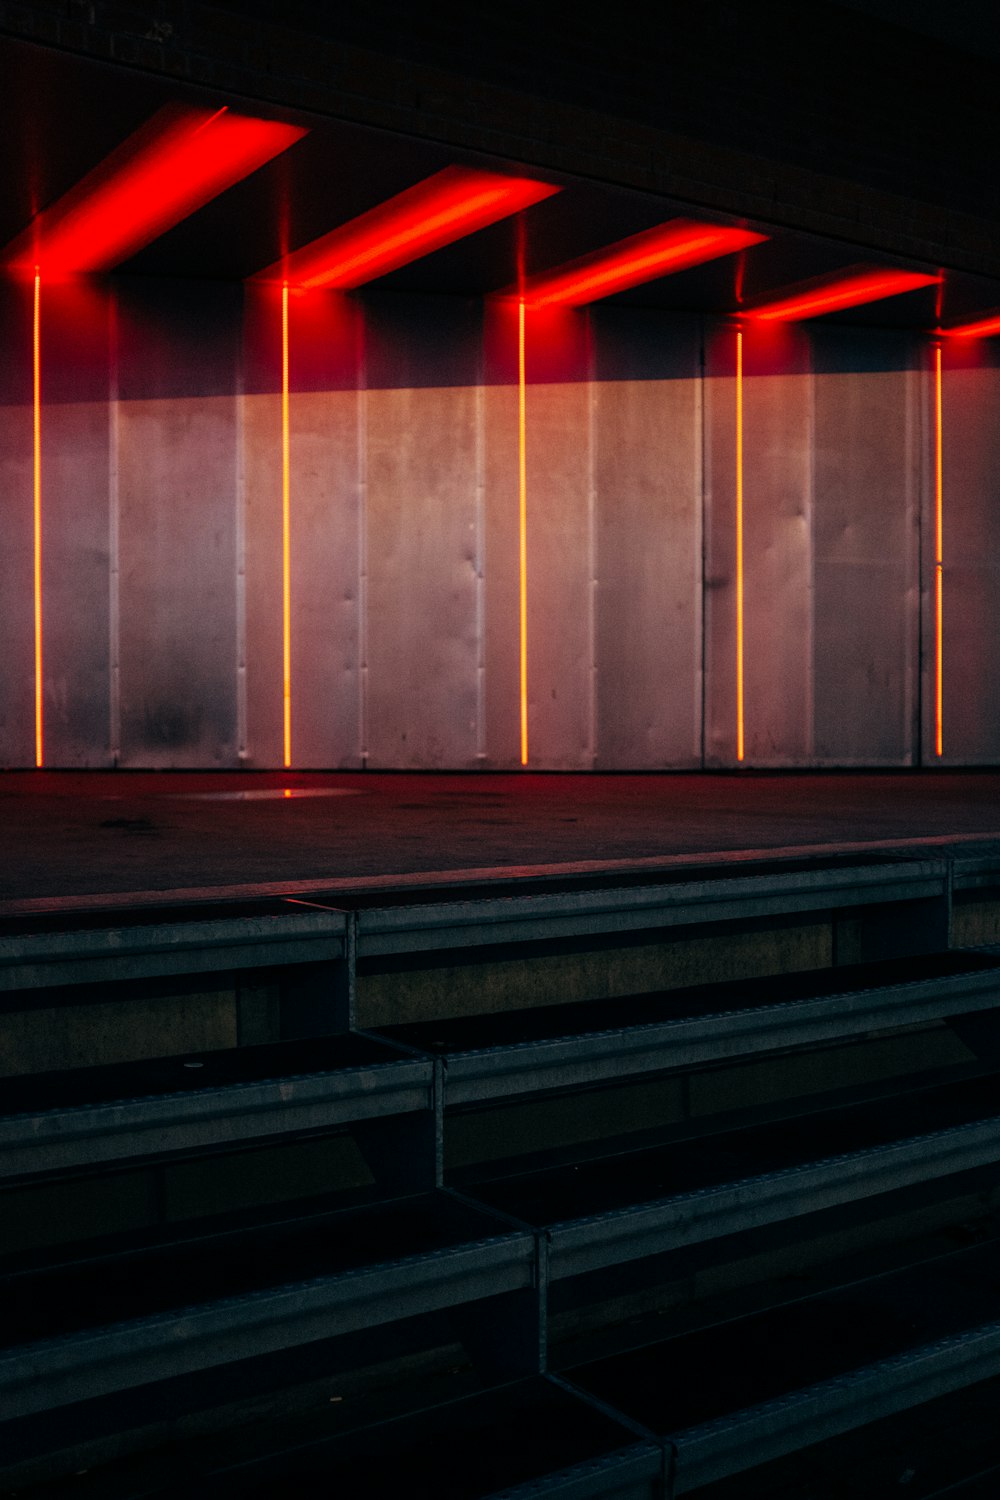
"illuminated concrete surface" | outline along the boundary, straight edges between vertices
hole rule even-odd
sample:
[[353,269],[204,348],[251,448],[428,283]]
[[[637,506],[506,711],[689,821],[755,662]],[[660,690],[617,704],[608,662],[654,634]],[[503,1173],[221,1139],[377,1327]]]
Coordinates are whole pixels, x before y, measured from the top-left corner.
[[[276,884],[280,888],[308,883],[480,870],[500,874],[538,866],[591,865],[596,869],[759,850],[792,852],[817,846],[919,847],[921,841],[1000,842],[1000,773],[979,772],[765,775],[486,775],[305,773],[7,773],[0,781],[0,897],[7,906],[28,899]],[[262,793],[287,789],[294,795],[268,798]]]

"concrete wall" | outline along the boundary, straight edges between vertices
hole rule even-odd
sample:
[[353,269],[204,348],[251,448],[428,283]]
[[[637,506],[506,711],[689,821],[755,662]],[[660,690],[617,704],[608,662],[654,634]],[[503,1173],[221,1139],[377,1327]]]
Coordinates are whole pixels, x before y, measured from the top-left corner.
[[[272,292],[125,277],[114,283],[41,289],[41,448],[44,761],[49,766],[281,766],[283,751],[281,304]],[[463,298],[292,296],[289,307],[290,617],[292,764],[304,767],[515,768],[520,762],[517,325],[511,309]],[[527,318],[526,387],[528,736],[530,765],[560,769],[728,766],[737,763],[736,338],[734,328],[688,315],[607,307]],[[744,762],[752,766],[933,764],[936,684],[934,372],[928,343],[908,334],[826,327],[766,333],[748,326],[742,340]],[[1000,655],[994,647],[999,593],[1000,364],[987,346],[945,350],[943,378],[944,763],[984,763],[1000,758]],[[32,288],[0,285],[0,487],[5,543],[0,555],[5,650],[0,655],[0,764],[34,763]]]

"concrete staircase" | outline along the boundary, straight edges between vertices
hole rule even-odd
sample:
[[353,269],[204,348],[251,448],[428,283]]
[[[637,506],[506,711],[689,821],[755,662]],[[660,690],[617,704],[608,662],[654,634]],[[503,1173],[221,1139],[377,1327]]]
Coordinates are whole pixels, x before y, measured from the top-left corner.
[[[977,1492],[1000,1462],[995,1419],[1000,1362],[1000,946],[1000,865],[992,852],[946,858],[756,860],[599,881],[575,879],[215,904],[76,911],[54,906],[0,922],[1,1062],[0,1494],[95,1497],[194,1495],[673,1496],[864,1494],[897,1443],[921,1496]],[[957,1399],[980,1416],[946,1474],[940,1456]]]

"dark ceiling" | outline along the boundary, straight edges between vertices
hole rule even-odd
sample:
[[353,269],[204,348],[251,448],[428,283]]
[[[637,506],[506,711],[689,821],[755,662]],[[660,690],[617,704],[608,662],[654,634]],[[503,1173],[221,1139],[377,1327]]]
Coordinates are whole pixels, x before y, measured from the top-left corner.
[[[309,127],[309,134],[288,151],[204,207],[118,268],[124,274],[239,281],[277,260],[285,247],[295,249],[453,162],[476,162],[476,156],[342,122],[283,114]],[[167,102],[181,100],[241,107],[239,102],[67,53],[4,39],[0,43],[0,96],[5,100],[7,128],[0,139],[0,171],[6,189],[0,202],[0,246],[12,240],[39,210],[54,202]],[[382,278],[379,288],[481,297],[515,281],[520,245],[527,274],[552,267],[690,210],[688,206],[651,195],[550,175],[564,190],[514,219],[509,219]],[[851,245],[753,224],[772,240],[745,253],[649,283],[614,299],[632,305],[731,313],[739,306],[814,276],[875,260]],[[930,288],[834,317],[842,321],[927,329],[938,321],[937,289]],[[940,314],[944,322],[966,319],[1000,305],[1000,284],[954,272],[946,277]]]
[[[325,38],[543,99],[579,106],[688,137],[961,212],[1000,214],[1000,185],[994,168],[1000,148],[994,60],[1000,48],[1000,7],[992,0],[792,0],[575,0],[572,6],[548,0],[422,0],[366,0],[360,5],[323,0],[282,0],[280,24],[300,36]],[[273,0],[217,0],[215,4],[251,25],[277,20]]]

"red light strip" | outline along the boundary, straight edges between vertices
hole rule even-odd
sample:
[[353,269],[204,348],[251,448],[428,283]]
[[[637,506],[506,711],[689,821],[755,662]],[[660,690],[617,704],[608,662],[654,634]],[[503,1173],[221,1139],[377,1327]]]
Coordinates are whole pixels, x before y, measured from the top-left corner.
[[535,180],[455,166],[451,166],[294,252],[256,275],[253,280],[281,281],[296,289],[353,289],[522,210],[558,192],[558,188]]
[[32,342],[33,350],[33,571],[34,639],[35,729],[35,765],[39,768],[44,764],[43,731],[42,541],[41,506],[41,278],[37,271],[34,277]]
[[520,742],[522,767],[528,764],[528,692],[527,669],[527,494],[526,471],[526,371],[525,348],[525,306],[521,301],[518,312],[518,461],[519,483],[519,630],[520,672]]
[[281,411],[282,517],[282,631],[283,655],[283,764],[287,769],[292,764],[291,731],[291,608],[290,523],[290,442],[288,286],[282,288],[281,327],[282,362]]
[[744,467],[743,442],[743,332],[737,329],[736,338],[736,596],[736,661],[737,761],[743,763],[745,752],[744,693]]
[[10,244],[2,259],[16,269],[38,268],[48,277],[73,273],[108,271],[292,145],[308,132],[300,127],[233,113],[226,107],[215,111],[167,106],[70,191],[42,213]]
[[980,320],[940,331],[947,337],[985,337],[1000,333],[1000,313]]
[[942,278],[938,275],[889,270],[865,270],[850,274],[824,278],[790,296],[745,310],[748,316],[763,321],[797,321],[880,300],[920,288],[940,283]]
[[938,757],[943,756],[943,386],[941,345],[937,343],[934,352],[935,505],[935,752]]
[[580,306],[637,285],[740,250],[766,240],[767,236],[751,231],[679,219],[635,235],[559,267],[528,279],[516,292],[530,308],[558,305]]

